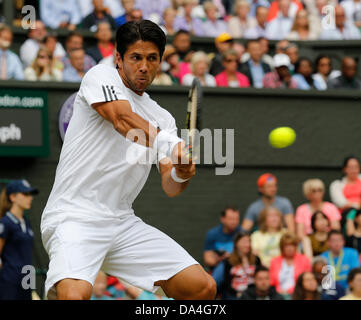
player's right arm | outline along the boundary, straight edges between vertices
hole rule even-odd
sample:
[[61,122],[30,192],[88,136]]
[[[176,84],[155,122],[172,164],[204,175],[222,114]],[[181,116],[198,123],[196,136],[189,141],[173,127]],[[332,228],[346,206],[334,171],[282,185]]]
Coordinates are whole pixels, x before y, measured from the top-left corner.
[[[92,107],[106,120],[112,123],[114,129],[124,136],[131,139],[135,142],[148,147],[152,147],[155,139],[157,135],[160,130],[156,128],[147,121],[132,111],[130,104],[127,100],[117,100],[109,102],[102,102],[93,104]],[[136,139],[134,136],[137,131],[132,129],[136,129],[141,130],[142,134],[137,135]]]

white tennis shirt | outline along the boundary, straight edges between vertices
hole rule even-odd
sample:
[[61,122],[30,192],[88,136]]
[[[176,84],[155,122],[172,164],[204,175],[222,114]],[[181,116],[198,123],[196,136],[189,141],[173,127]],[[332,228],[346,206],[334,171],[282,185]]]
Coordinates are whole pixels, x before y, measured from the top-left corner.
[[[132,142],[116,131],[111,123],[100,116],[91,105],[95,103],[117,100],[128,100],[133,111],[156,127],[177,135],[175,120],[169,112],[162,108],[145,93],[141,96],[136,94],[125,86],[116,69],[105,65],[97,65],[87,72],[83,79],[75,101],[73,115],[66,133],[57,168],[54,184],[42,217],[42,228],[58,219],[63,212],[87,217],[112,218],[133,212],[132,204],[147,180],[152,164],[156,162],[156,157],[148,148]],[[151,161],[144,161],[146,155]]]

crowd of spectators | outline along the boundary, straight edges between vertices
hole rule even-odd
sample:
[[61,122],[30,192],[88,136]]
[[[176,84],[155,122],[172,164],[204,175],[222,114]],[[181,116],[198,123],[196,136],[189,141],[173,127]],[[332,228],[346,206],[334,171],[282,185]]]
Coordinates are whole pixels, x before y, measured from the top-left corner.
[[[11,51],[13,35],[9,22],[0,25],[0,79],[80,82],[84,74],[95,64],[104,63],[114,66],[115,46],[113,40],[114,31],[121,25],[129,21],[149,19],[159,24],[165,33],[174,37],[172,43],[168,45],[154,84],[159,85],[189,85],[194,77],[199,78],[204,86],[217,87],[291,88],[305,90],[313,89],[320,90],[341,88],[346,89],[361,89],[361,80],[357,74],[357,60],[353,57],[343,56],[340,70],[335,70],[332,65],[333,60],[326,54],[320,55],[314,60],[300,56],[298,46],[291,41],[314,40],[338,40],[361,39],[361,0],[256,0],[153,0],[149,1],[137,0],[66,0],[60,1],[40,0],[38,7],[39,15],[33,29],[29,29],[27,39],[21,46],[19,56]],[[195,51],[192,47],[191,38],[199,36],[214,38],[215,48],[214,52]],[[334,27],[326,27],[325,22],[333,20],[327,17],[328,11],[324,9],[328,4],[334,7]],[[87,30],[93,32],[95,43],[86,45],[81,30]],[[56,31],[65,28],[69,33],[63,46],[58,39]],[[268,40],[277,40],[274,56],[270,54]]]
[[331,201],[324,201],[326,189],[321,179],[307,179],[303,185],[303,192],[306,201],[295,209],[290,200],[277,194],[277,178],[271,173],[262,174],[258,179],[257,184],[259,198],[248,206],[241,222],[240,211],[235,207],[227,207],[222,211],[219,225],[209,230],[206,235],[203,258],[205,264],[217,283],[218,295],[219,299],[264,300],[336,300],[340,299],[361,300],[361,187],[360,160],[353,156],[345,158],[343,166],[343,177],[332,182],[329,189]]

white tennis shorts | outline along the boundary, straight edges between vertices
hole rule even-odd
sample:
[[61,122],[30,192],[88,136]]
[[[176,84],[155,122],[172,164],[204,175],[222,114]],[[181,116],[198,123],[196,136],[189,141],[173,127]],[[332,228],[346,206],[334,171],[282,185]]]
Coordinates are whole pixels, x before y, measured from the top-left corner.
[[167,235],[155,228],[146,224],[137,216],[132,214],[117,218],[113,218],[98,220],[85,219],[78,216],[65,215],[60,223],[55,226],[46,227],[42,232],[42,240],[50,260],[45,286],[45,293],[48,299],[56,299],[57,295],[54,284],[63,279],[67,278],[85,280],[93,286],[99,270],[116,277],[144,290],[155,292],[159,288],[153,284],[159,280],[167,280],[184,269],[192,265],[199,264],[196,260],[190,256],[188,252]]

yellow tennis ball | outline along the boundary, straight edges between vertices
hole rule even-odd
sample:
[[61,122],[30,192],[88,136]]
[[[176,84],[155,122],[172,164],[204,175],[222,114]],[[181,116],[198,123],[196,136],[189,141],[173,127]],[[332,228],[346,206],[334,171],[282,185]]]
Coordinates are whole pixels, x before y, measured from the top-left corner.
[[292,128],[288,127],[280,127],[272,130],[269,135],[269,141],[271,145],[275,148],[285,148],[293,144],[296,138],[296,134],[294,130]]

